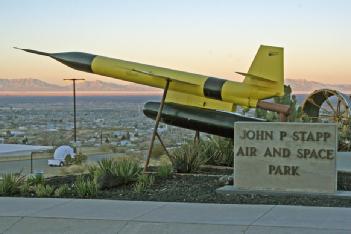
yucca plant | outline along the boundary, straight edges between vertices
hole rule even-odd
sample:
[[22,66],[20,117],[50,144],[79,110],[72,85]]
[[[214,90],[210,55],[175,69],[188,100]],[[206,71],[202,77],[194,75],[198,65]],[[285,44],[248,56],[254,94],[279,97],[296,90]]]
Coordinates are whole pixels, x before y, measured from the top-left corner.
[[204,153],[205,153],[207,158],[208,158],[207,164],[213,165],[224,166],[228,166],[233,167],[234,163],[234,155],[233,146],[234,148],[233,140],[216,136],[214,136],[209,138],[209,140],[204,142],[206,146],[204,149]]
[[172,165],[169,163],[165,162],[161,160],[160,164],[157,170],[157,174],[158,176],[163,178],[168,177],[172,174]]
[[32,186],[34,186],[40,184],[44,184],[45,180],[44,181],[44,176],[41,174],[35,174],[37,175],[32,175],[27,178],[27,183]]
[[34,189],[32,185],[31,187],[28,183],[24,183],[20,186],[19,190],[20,188],[20,194],[23,196],[28,196],[33,193],[34,193]]
[[112,174],[117,176],[121,184],[128,184],[128,183],[136,181],[138,177],[141,173],[142,169],[137,161],[133,159],[128,158],[124,158],[117,161],[116,161],[112,171]]
[[103,159],[99,161],[98,162],[98,170],[103,173],[110,174],[112,174],[112,170],[114,166],[114,162],[115,163],[113,159],[109,158],[110,159]]
[[54,193],[55,197],[63,197],[67,196],[70,192],[70,187],[66,184],[62,184],[64,185],[59,186],[55,191]]
[[142,170],[137,160],[130,158],[124,158],[116,160],[109,159],[98,162],[98,167],[95,173],[95,180],[98,185],[98,189],[107,189],[119,186],[128,184],[136,181]]
[[74,164],[78,164],[79,165],[83,163],[84,161],[85,163],[87,159],[87,155],[82,153],[83,152],[80,152],[76,154],[74,159],[73,162]]
[[14,195],[19,193],[20,191],[20,186],[24,185],[25,177],[19,173],[6,173],[1,175],[2,179],[1,181],[0,179],[0,195]]
[[173,167],[177,172],[182,173],[190,173],[195,172],[199,170],[200,166],[206,163],[208,159],[205,154],[204,151],[204,145],[200,143],[189,142],[177,148],[170,153],[170,160],[172,163]]
[[54,191],[54,187],[53,187],[49,185],[39,184],[34,187],[34,190],[37,197],[51,197],[53,195]]
[[82,176],[78,176],[75,182],[74,187],[76,195],[81,198],[91,198],[96,197],[97,193],[97,186],[94,180],[88,179],[86,179]]
[[149,175],[143,174],[139,176],[137,181],[135,185],[134,186],[134,190],[136,193],[140,193],[144,191],[145,191],[146,188],[154,184],[155,178],[153,175]]

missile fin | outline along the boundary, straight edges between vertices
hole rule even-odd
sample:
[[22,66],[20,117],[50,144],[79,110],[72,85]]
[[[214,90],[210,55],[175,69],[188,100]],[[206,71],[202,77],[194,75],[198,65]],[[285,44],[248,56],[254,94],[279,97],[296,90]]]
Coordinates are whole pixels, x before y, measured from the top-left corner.
[[274,83],[279,82],[268,77],[264,77],[251,74],[250,73],[236,72],[238,74],[243,75],[243,76],[257,79],[271,82],[276,82]]

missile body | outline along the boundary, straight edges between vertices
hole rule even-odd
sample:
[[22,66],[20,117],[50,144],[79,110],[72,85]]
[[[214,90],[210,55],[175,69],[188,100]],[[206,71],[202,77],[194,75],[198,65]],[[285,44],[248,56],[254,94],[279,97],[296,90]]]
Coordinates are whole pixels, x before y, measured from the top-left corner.
[[[236,113],[218,111],[207,109],[201,108],[182,105],[174,103],[166,103],[161,114],[161,122],[171,125],[175,126],[199,131],[224,137],[230,138],[234,138],[234,123],[238,121],[242,121],[259,122],[266,121],[262,119],[244,116]],[[147,102],[144,106],[143,111],[146,116],[150,118],[155,119],[160,106],[160,102]]]
[[[233,113],[236,105],[247,107],[258,107],[283,113],[288,113],[290,107],[262,101],[262,99],[283,95],[284,76],[283,71],[283,48],[267,46],[261,46],[258,51],[248,73],[238,73],[246,77],[242,83],[228,80],[164,68],[132,62],[79,52],[49,53],[28,49],[21,49],[27,52],[50,57],[74,69],[159,88],[164,89],[168,81],[170,82],[163,110],[161,114],[161,121],[167,124],[200,131],[225,137],[234,138],[234,121],[265,121],[261,119],[248,117]],[[143,112],[146,116],[155,119],[159,109],[160,103],[153,102],[145,104]]]
[[[252,65],[255,69],[250,73],[239,73],[246,76],[245,82],[236,82],[223,79],[164,68],[132,62],[95,55],[87,53],[77,52],[53,53],[47,53],[29,49],[21,49],[27,52],[41,55],[48,56],[74,69],[101,75],[141,84],[163,89],[168,78],[170,79],[169,90],[226,102],[248,107],[256,107],[258,100],[283,95],[283,87],[281,81],[283,78],[283,48],[266,46],[261,46]],[[277,78],[276,82],[270,78],[273,76]],[[278,69],[272,66],[272,64],[276,65]],[[256,60],[262,63],[255,62]]]

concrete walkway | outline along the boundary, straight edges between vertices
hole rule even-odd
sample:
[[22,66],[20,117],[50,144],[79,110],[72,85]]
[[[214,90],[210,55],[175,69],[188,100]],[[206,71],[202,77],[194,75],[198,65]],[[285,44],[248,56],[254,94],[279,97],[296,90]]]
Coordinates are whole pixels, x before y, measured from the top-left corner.
[[305,207],[299,206],[253,205],[202,204],[125,201],[101,200],[64,199],[8,198],[0,198],[0,233],[96,233],[173,233],[177,234],[182,233],[264,233],[351,233],[351,208],[346,208]]

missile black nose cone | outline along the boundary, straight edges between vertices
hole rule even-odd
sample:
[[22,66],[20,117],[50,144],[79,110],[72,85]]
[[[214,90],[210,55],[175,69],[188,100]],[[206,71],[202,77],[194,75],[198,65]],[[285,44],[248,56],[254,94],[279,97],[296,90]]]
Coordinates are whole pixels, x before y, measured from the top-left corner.
[[66,52],[62,53],[54,53],[49,56],[60,62],[74,69],[83,71],[88,72],[92,72],[92,70],[91,66],[93,59],[97,56],[92,54],[80,52]]
[[91,66],[93,59],[97,56],[92,54],[80,52],[74,52],[54,53],[50,53],[29,49],[24,49],[16,47],[12,48],[22,50],[27,52],[45,56],[48,56],[66,65],[74,69],[88,72],[92,72],[92,70]]
[[48,53],[40,51],[30,49],[26,49],[15,47],[12,48],[22,50],[27,52],[36,54],[46,56],[50,56],[50,53]]

